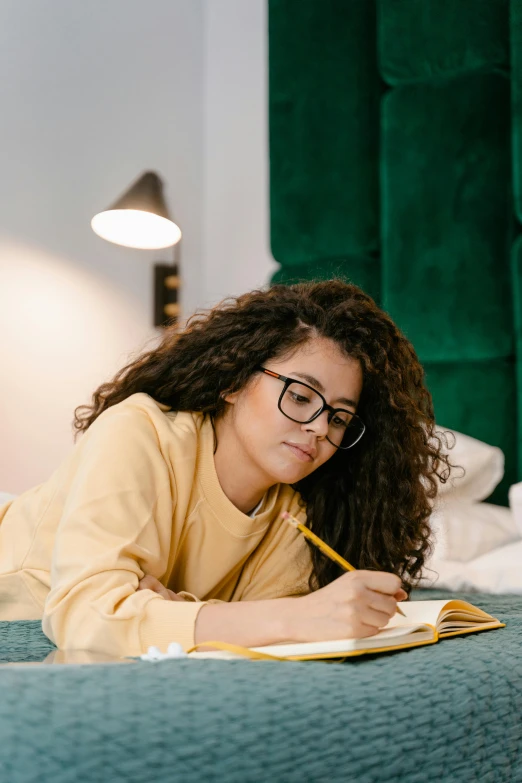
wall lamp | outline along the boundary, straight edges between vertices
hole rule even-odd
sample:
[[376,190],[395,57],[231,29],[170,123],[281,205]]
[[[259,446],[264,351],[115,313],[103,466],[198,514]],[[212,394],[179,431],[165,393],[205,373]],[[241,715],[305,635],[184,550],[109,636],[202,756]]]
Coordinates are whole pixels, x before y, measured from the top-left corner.
[[108,208],[92,217],[91,226],[95,233],[105,240],[127,247],[146,249],[174,248],[172,264],[160,263],[154,265],[154,325],[160,327],[167,326],[178,320],[180,315],[179,292],[180,287],[179,266],[179,250],[182,233],[180,229],[170,216],[163,193],[163,182],[157,173],[147,170]]

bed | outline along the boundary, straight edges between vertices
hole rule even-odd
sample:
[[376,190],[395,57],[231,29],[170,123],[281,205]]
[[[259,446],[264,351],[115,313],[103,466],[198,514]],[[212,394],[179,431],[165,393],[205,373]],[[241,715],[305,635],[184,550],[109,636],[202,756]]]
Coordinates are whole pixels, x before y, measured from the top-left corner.
[[[454,783],[522,781],[522,604],[520,596],[473,594],[464,597],[507,622],[505,629],[445,640],[436,645],[338,663],[294,663],[235,661],[165,661],[154,663],[79,665],[26,665],[43,660],[54,649],[37,622],[0,623],[1,660],[19,663],[0,668],[0,780],[11,783],[137,781],[238,781],[316,781],[372,783],[425,783],[427,779]],[[414,597],[421,600],[448,596],[442,591],[419,590]]]
[[[275,282],[342,274],[358,283],[386,308],[412,341],[426,370],[438,421],[493,446],[506,455],[506,469],[488,492],[482,473],[468,504],[489,500],[507,506],[508,488],[521,479],[522,240],[516,238],[522,219],[522,4],[493,0],[476,12],[474,3],[438,2],[293,3],[269,0],[270,203],[272,253],[279,264]],[[465,528],[467,561],[458,555],[440,560],[441,581],[507,624],[502,630],[446,640],[436,645],[338,663],[186,661],[78,666],[39,665],[54,649],[37,622],[0,623],[0,660],[14,665],[0,666],[0,779],[1,783],[120,781],[199,781],[422,783],[431,780],[453,783],[522,783],[522,529],[494,511],[495,524],[483,523],[483,536],[470,546],[477,524]],[[481,557],[497,557],[497,581],[468,596],[461,592],[489,574]],[[414,597],[421,600],[448,596],[438,590],[421,590]]]

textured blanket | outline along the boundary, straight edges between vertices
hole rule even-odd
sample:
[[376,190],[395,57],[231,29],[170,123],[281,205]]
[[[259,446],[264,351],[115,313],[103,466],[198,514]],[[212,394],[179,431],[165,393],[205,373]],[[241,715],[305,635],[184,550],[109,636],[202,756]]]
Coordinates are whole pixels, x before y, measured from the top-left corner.
[[[507,622],[505,629],[441,641],[435,645],[334,663],[310,662],[190,661],[80,666],[8,666],[0,668],[0,781],[7,783],[124,781],[128,783],[191,781],[298,783],[313,781],[372,783],[425,783],[429,780],[465,783],[522,782],[522,597],[474,595],[464,597]],[[3,661],[41,661],[52,648],[35,622],[0,623],[0,649]],[[419,591],[415,599],[450,597],[436,591]]]

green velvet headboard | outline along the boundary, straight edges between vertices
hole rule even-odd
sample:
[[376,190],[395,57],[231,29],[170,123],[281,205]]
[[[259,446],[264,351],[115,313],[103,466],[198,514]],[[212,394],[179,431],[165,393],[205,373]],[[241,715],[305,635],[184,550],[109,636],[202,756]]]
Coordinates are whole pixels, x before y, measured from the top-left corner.
[[516,239],[522,219],[522,0],[329,0],[269,0],[269,93],[271,241],[273,256],[280,265],[272,280],[288,281],[341,275],[364,287],[390,314],[413,343],[424,366],[434,402],[437,422],[502,448],[506,458],[505,479],[489,500],[507,505],[507,488],[521,478],[522,328],[522,242]]

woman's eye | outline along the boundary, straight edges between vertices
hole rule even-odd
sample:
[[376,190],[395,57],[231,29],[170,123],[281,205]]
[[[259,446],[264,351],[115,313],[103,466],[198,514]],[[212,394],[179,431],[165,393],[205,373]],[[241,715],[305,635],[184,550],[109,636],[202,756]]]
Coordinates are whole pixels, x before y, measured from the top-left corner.
[[346,428],[348,423],[344,420],[338,417],[333,417],[331,421],[332,425],[338,428]]
[[305,404],[309,402],[309,399],[291,391],[290,395],[293,402],[300,404]]

